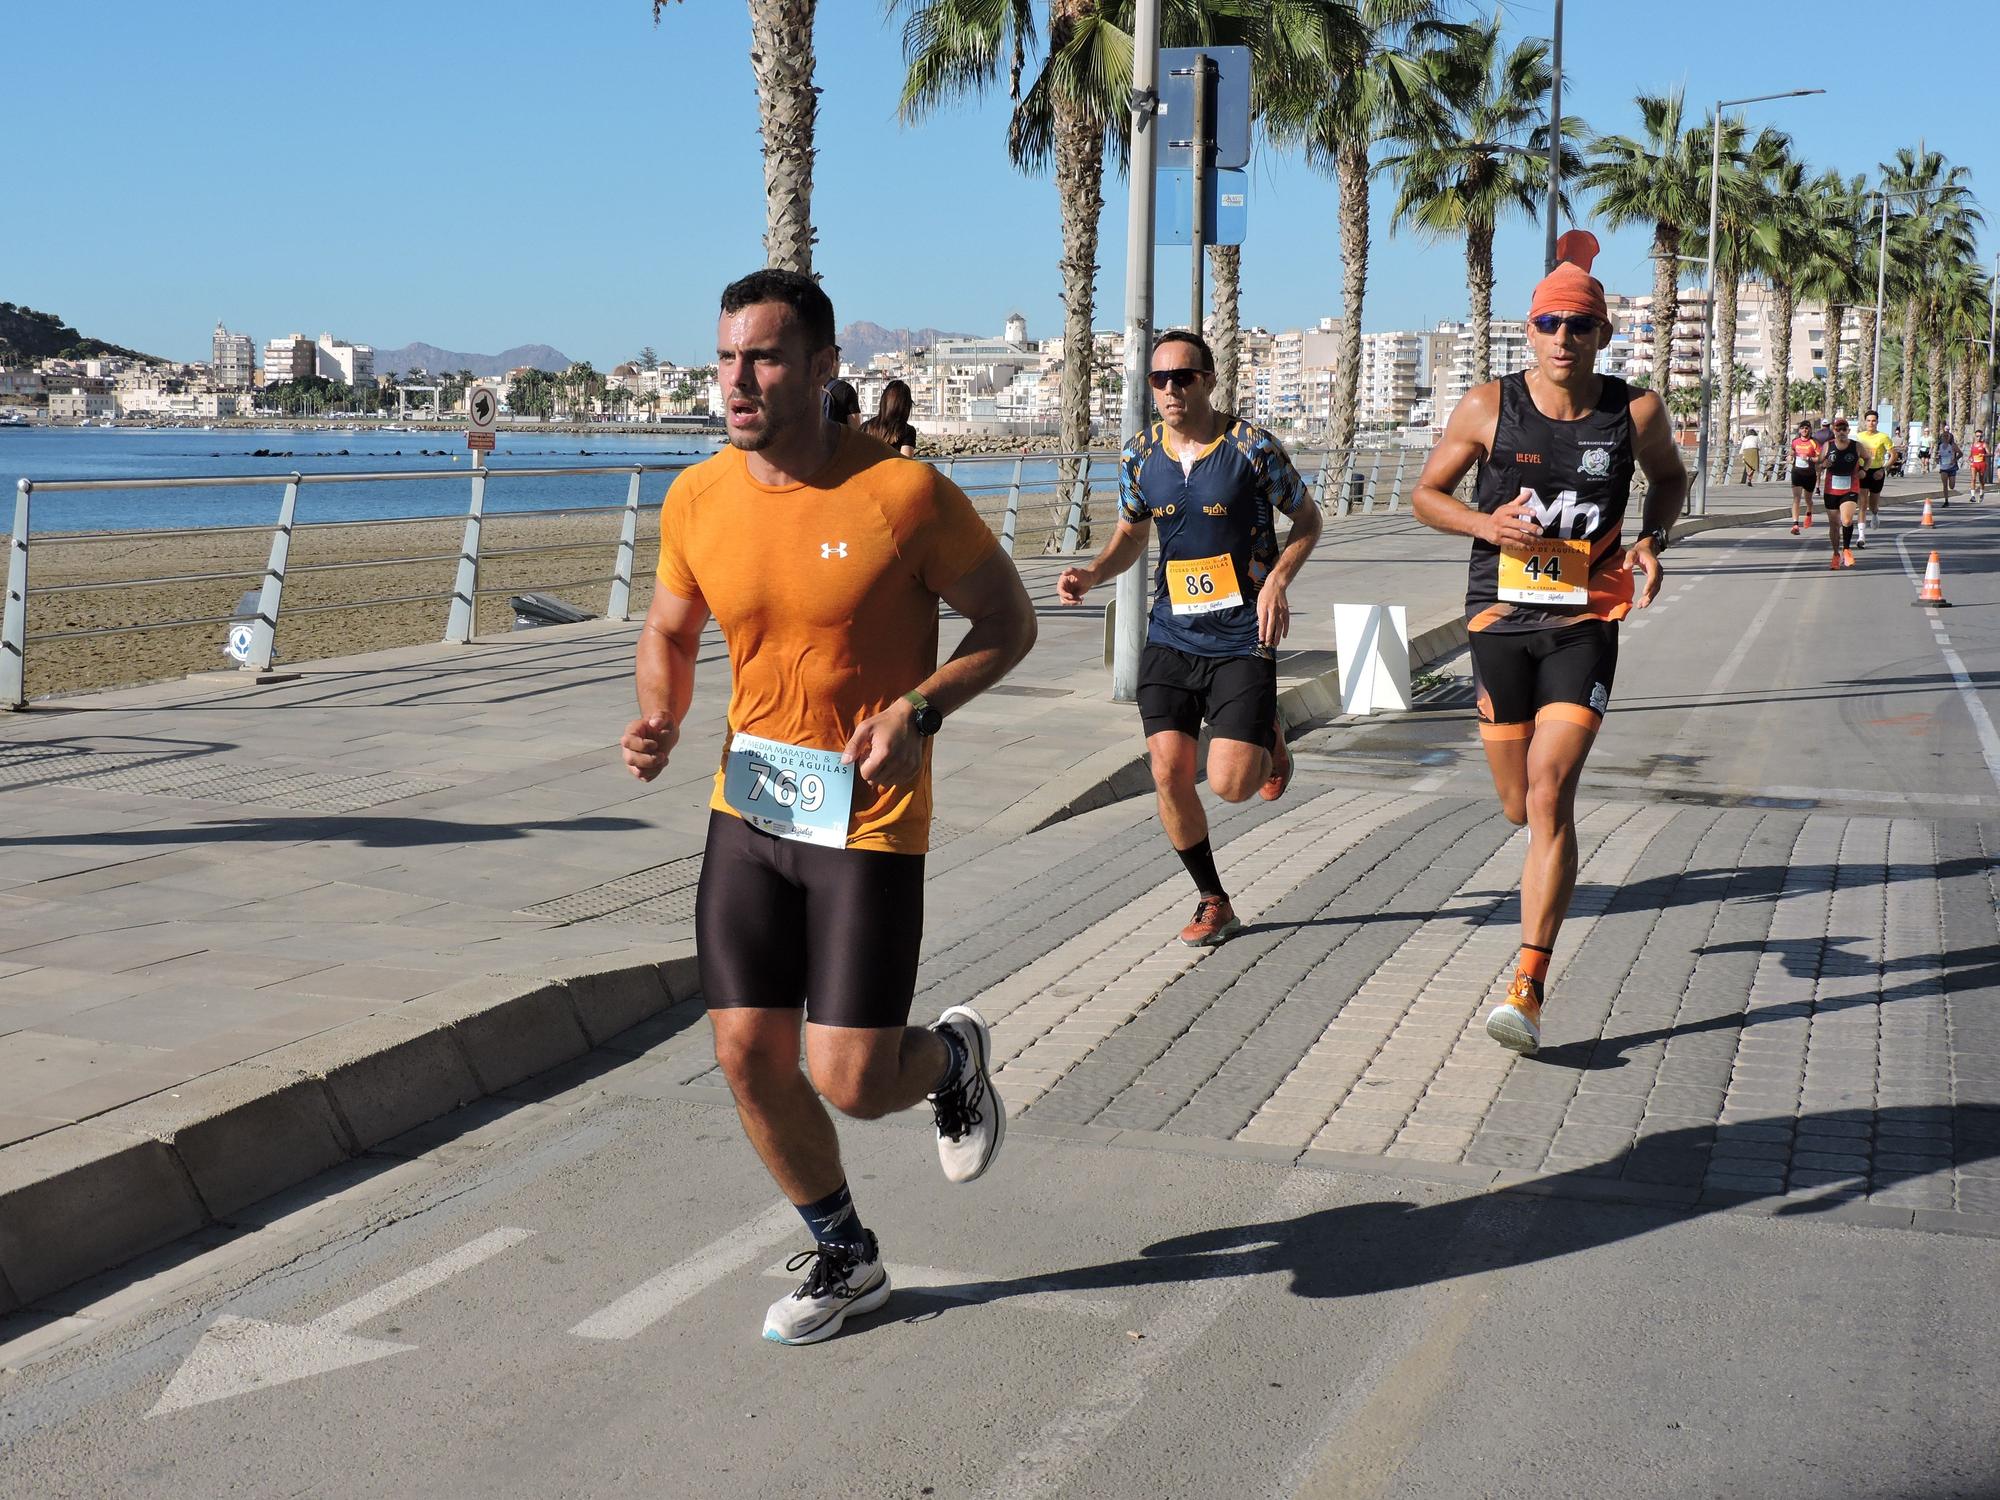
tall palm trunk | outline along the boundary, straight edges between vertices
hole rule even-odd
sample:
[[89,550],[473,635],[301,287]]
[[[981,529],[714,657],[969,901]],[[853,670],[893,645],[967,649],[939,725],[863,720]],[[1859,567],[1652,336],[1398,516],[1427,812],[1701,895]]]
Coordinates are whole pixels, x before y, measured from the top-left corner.
[[769,267],[811,274],[814,237],[811,215],[814,138],[818,92],[814,85],[813,26],[816,0],[749,0],[752,29],[751,60],[757,86],[763,147],[767,223],[765,238],[766,260]]
[[1921,317],[1921,302],[1915,294],[1907,299],[1902,325],[1902,354],[1896,406],[1897,419],[1907,425],[1913,413],[1917,332]]
[[[1341,340],[1333,394],[1330,446],[1345,450],[1353,444],[1358,418],[1358,381],[1361,357],[1361,338],[1369,253],[1369,152],[1365,141],[1343,140],[1334,153],[1341,257],[1343,264]],[[1440,422],[1444,414],[1434,412],[1433,421]]]
[[[1208,248],[1209,268],[1213,287],[1211,321],[1212,332],[1211,341],[1216,360],[1216,387],[1213,404],[1220,410],[1234,414],[1237,404],[1241,252],[1241,246],[1216,245]],[[1268,421],[1270,413],[1259,413],[1260,420]]]
[[1933,337],[1928,342],[1926,357],[1927,390],[1926,395],[1926,413],[1930,431],[1935,435],[1945,415],[1945,392],[1941,389],[1944,383],[1943,354],[1940,343]]
[[[1736,379],[1735,347],[1739,312],[1739,296],[1736,246],[1724,236],[1720,246],[1725,255],[1716,268],[1720,291],[1714,354],[1720,365],[1717,415],[1711,422],[1711,482],[1727,482],[1734,451],[1732,437]],[[1719,441],[1714,436],[1719,426]]]
[[1792,331],[1796,294],[1789,282],[1779,280],[1774,287],[1775,312],[1777,325],[1770,409],[1765,414],[1766,427],[1770,429],[1771,451],[1781,446],[1790,424],[1790,368],[1793,340]]
[[1494,230],[1492,224],[1471,224],[1466,229],[1467,278],[1473,354],[1471,380],[1474,385],[1484,384],[1492,378],[1491,361],[1491,332],[1492,296],[1494,283],[1493,256]]
[[[1081,452],[1090,446],[1094,355],[1093,321],[1098,225],[1101,212],[1104,149],[1102,129],[1086,112],[1057,93],[1054,106],[1055,176],[1061,205],[1063,253],[1060,263],[1064,304],[1064,358],[1060,391],[1061,447],[1064,452]],[[1057,551],[1082,460],[1063,460],[1047,550]],[[1079,546],[1089,540],[1089,498],[1087,493],[1078,533]]]
[[1656,224],[1653,242],[1655,277],[1653,300],[1653,369],[1652,388],[1665,402],[1671,387],[1673,334],[1678,312],[1678,256],[1681,244],[1681,230],[1667,221]]
[[[1826,312],[1825,348],[1826,388],[1829,404],[1836,400],[1842,375],[1843,357],[1841,348],[1846,311],[1845,307],[1831,307]],[[1864,317],[1861,330],[1866,333],[1866,321]]]

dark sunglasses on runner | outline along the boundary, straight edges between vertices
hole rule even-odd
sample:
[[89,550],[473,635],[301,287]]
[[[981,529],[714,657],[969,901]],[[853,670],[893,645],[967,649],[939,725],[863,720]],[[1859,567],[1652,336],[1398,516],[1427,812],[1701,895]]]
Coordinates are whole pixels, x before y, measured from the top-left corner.
[[1179,389],[1192,385],[1199,377],[1207,372],[1201,369],[1183,367],[1170,369],[1150,371],[1148,378],[1150,385],[1156,390],[1165,390],[1170,386]]
[[1537,331],[1545,335],[1550,335],[1565,327],[1572,333],[1581,336],[1587,336],[1596,332],[1603,325],[1595,315],[1579,314],[1565,315],[1543,314],[1532,317],[1529,321]]

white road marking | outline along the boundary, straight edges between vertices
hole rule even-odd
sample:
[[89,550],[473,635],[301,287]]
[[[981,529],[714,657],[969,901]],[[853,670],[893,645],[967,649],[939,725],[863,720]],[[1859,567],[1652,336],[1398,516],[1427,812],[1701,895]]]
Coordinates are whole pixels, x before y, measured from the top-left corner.
[[306,1323],[294,1326],[222,1314],[208,1327],[146,1417],[150,1418],[409,1351],[413,1345],[353,1337],[351,1330],[529,1238],[533,1230],[505,1227],[492,1231]]
[[[1939,619],[1932,617],[1933,632],[1943,661],[1953,679],[1980,741],[1982,756],[1996,787],[2000,789],[2000,736],[1960,657],[1951,646],[1947,629]],[[1920,590],[1923,574],[1915,567],[1904,536],[1898,535],[1897,546],[1906,573]]]
[[[1127,1304],[1123,1301],[1085,1296],[1064,1287],[1050,1278],[1006,1278],[929,1266],[889,1263],[885,1267],[893,1290],[925,1290],[948,1300],[970,1303],[984,1303],[1115,1320],[1125,1317]],[[796,1283],[801,1277],[783,1261],[765,1269],[764,1277]]]
[[[1142,1337],[1119,1349],[1119,1361],[1089,1385],[1070,1408],[1047,1423],[988,1491],[997,1500],[1025,1500],[1059,1491],[1079,1463],[1096,1452],[1145,1400],[1153,1383],[1166,1376],[1175,1360],[1190,1351],[1256,1278],[1256,1273],[1205,1278],[1184,1284],[1161,1313],[1145,1324]],[[1262,1219],[1291,1219],[1322,1204],[1333,1184],[1314,1173],[1290,1173],[1261,1211]],[[1268,1270],[1279,1270],[1275,1256]]]
[[756,1261],[770,1248],[803,1229],[796,1210],[788,1203],[781,1203],[731,1231],[610,1303],[568,1330],[577,1337],[600,1340],[623,1340],[635,1337],[712,1284]]

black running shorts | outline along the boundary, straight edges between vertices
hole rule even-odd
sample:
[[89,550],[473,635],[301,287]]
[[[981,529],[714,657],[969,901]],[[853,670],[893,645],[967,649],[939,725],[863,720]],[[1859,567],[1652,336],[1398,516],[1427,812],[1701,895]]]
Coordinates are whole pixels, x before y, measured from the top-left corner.
[[1814,470],[1808,467],[1792,468],[1790,482],[1793,487],[1810,491],[1814,486],[1816,476]]
[[804,1008],[809,1023],[862,1029],[905,1026],[912,1006],[923,926],[924,856],[819,846],[767,834],[728,812],[712,811],[697,897],[696,930],[700,980],[707,1008]]
[[1884,489],[1886,470],[1863,470],[1861,477],[1861,489],[1866,492],[1879,495]]
[[1500,633],[1489,630],[1472,633],[1469,642],[1483,739],[1524,739],[1531,736],[1536,723],[1550,718],[1597,728],[1608,706],[1617,664],[1618,638],[1616,623],[1590,618],[1552,628]]
[[1214,737],[1272,748],[1277,709],[1275,658],[1258,656],[1207,657],[1149,641],[1142,654],[1136,695],[1146,736],[1171,731],[1198,737],[1205,718]]

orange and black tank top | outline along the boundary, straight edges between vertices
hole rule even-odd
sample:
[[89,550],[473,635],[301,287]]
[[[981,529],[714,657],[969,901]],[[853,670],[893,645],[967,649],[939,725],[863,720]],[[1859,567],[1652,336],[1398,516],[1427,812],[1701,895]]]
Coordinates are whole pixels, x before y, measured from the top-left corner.
[[1474,496],[1476,508],[1490,514],[1525,489],[1531,492],[1543,536],[1588,544],[1572,550],[1587,555],[1587,599],[1581,603],[1556,605],[1501,600],[1501,549],[1478,538],[1472,544],[1466,614],[1469,630],[1507,632],[1551,628],[1582,619],[1618,620],[1630,612],[1634,584],[1622,543],[1622,529],[1635,467],[1630,409],[1635,391],[1622,380],[1605,375],[1595,408],[1575,421],[1556,421],[1540,413],[1529,394],[1525,373],[1513,373],[1499,379],[1500,408],[1489,457],[1479,467]]

